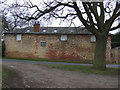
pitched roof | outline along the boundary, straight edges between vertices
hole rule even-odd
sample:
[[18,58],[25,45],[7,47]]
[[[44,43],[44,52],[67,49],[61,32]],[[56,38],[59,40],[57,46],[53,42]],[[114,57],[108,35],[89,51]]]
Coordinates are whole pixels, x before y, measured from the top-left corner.
[[26,27],[28,28],[17,29],[13,31],[3,33],[6,34],[91,34],[91,32],[89,32],[86,28],[82,27],[40,27],[40,32],[35,32],[33,31],[33,27]]

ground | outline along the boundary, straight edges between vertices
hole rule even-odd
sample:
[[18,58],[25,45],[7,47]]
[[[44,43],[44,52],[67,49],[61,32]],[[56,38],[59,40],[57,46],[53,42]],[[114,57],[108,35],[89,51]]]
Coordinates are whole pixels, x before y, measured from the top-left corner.
[[49,68],[41,65],[29,63],[11,62],[6,62],[8,61],[4,62],[3,61],[3,65],[12,70],[18,73],[18,75],[16,75],[20,78],[13,77],[15,78],[11,78],[11,83],[6,82],[8,81],[2,81],[5,83],[9,84],[10,87],[17,88],[25,88],[23,87],[30,88],[118,88],[118,76],[116,75],[104,75],[90,74],[74,71],[62,70],[53,68]]

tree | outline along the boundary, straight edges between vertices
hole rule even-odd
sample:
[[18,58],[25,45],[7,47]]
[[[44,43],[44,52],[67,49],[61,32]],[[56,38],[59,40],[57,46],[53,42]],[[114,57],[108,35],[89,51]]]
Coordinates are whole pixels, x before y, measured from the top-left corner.
[[119,10],[120,6],[120,3],[118,2],[98,2],[94,2],[88,1],[90,2],[85,2],[74,0],[66,0],[68,1],[60,0],[51,0],[38,2],[36,3],[41,3],[38,5],[33,3],[32,1],[28,0],[23,0],[23,3],[20,3],[16,1],[13,5],[12,3],[11,9],[20,8],[21,8],[24,10],[29,10],[27,11],[34,10],[31,12],[32,13],[28,15],[25,13],[20,12],[16,11],[15,10],[14,15],[22,19],[29,21],[34,19],[35,20],[41,19],[42,18],[46,19],[57,18],[55,19],[59,18],[63,20],[67,20],[69,22],[73,23],[72,21],[77,18],[80,20],[85,27],[87,29],[93,34],[96,36],[96,45],[94,59],[94,68],[101,69],[105,70],[106,66],[106,48],[107,38],[109,34],[109,30],[110,31],[114,30],[120,27],[120,24],[116,24],[116,26],[113,26],[114,22],[115,22],[119,19],[118,17],[120,14]]
[[[15,29],[16,25],[16,23],[15,25],[16,21],[15,22],[12,26],[11,23],[12,25],[12,21],[6,19],[8,18],[3,15],[2,18],[2,26],[4,31],[13,31]],[[13,25],[14,25],[14,26],[13,27]]]
[[3,12],[2,17],[2,27],[3,31],[11,31],[15,30],[15,29],[26,25],[27,21],[23,20],[22,20],[19,18],[15,16],[6,16]]
[[112,49],[113,48],[120,46],[120,32],[119,32],[114,35],[112,35],[112,43],[111,41],[112,45]]
[[2,32],[7,31],[12,31],[16,29],[17,28],[28,27],[30,22],[25,20],[23,20],[18,17],[14,15],[14,11],[15,13],[14,9],[11,10],[9,6],[10,5],[5,4],[8,3],[7,0],[3,0],[1,1],[0,2],[1,7],[0,11],[0,15],[2,19],[1,18],[2,22],[1,20],[2,24],[1,23],[2,28]]

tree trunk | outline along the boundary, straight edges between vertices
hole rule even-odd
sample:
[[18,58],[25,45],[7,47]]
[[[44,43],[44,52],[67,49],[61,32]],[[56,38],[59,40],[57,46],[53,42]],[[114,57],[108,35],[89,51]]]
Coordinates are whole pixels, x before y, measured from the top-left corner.
[[98,35],[100,36],[96,36],[96,46],[95,51],[94,62],[94,66],[92,66],[96,69],[105,70],[106,68],[106,46],[107,40],[107,36],[106,36]]

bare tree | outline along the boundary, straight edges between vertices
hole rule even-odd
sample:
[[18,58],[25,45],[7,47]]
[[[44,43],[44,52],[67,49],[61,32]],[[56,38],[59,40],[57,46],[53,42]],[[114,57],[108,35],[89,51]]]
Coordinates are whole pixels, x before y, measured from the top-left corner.
[[21,20],[17,17],[13,16],[11,17],[7,17],[4,15],[2,15],[2,23],[3,31],[11,31],[15,30],[15,29],[23,26],[26,22],[26,21]]
[[27,20],[27,21],[35,19],[33,20],[35,20],[43,18],[45,19],[58,18],[62,19],[63,21],[66,20],[72,24],[74,19],[78,18],[87,29],[96,36],[96,44],[94,60],[94,67],[100,69],[105,69],[106,67],[106,57],[105,59],[106,53],[106,45],[109,32],[110,31],[114,30],[120,27],[120,25],[119,23],[114,26],[112,25],[119,19],[118,17],[120,14],[120,2],[106,2],[108,1],[100,2],[83,2],[79,0],[65,0],[67,1],[61,0],[50,0],[38,2],[36,2],[40,4],[38,5],[33,3],[32,1],[28,0],[23,0],[23,2],[21,5],[20,3],[16,1],[16,3],[12,4],[11,8],[20,8],[24,10],[29,10],[27,11],[34,10],[29,15],[25,13],[16,11],[13,14],[21,19]]
[[12,31],[16,29],[17,28],[21,28],[26,26],[27,28],[29,21],[23,20],[18,17],[14,15],[15,10],[19,10],[17,9],[14,10],[13,7],[11,10],[10,7],[7,3],[6,5],[7,1],[8,0],[2,0],[4,1],[0,1],[1,9],[0,10],[0,14],[2,18],[2,29],[3,33],[5,31]]

